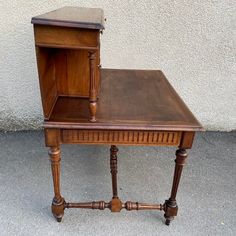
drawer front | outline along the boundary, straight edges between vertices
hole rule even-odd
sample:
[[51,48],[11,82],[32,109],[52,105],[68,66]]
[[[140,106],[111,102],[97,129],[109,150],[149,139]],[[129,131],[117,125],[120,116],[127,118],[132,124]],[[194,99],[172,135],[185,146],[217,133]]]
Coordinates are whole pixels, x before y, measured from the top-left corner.
[[38,46],[52,47],[73,48],[97,48],[99,44],[99,30],[77,29],[79,28],[58,27],[54,26],[36,25],[34,26],[35,40],[35,44]]
[[95,144],[111,144],[134,145],[153,145],[178,146],[180,142],[181,136],[181,132],[177,131],[126,131],[118,130],[120,131],[112,130],[69,130],[63,129],[65,130],[61,130],[61,143],[72,143]]

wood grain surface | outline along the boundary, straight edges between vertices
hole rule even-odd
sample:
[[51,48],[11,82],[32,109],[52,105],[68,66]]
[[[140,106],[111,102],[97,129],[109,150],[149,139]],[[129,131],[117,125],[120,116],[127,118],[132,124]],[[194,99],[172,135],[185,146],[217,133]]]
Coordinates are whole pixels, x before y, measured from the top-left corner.
[[89,8],[75,7],[67,6],[47,13],[42,15],[37,16],[32,18],[31,22],[34,24],[51,25],[57,26],[72,27],[78,28],[97,29],[104,29],[104,17],[103,10],[98,8]]
[[101,69],[101,88],[100,97],[98,102],[97,121],[94,123],[89,122],[88,118],[89,114],[88,104],[88,100],[82,98],[70,97],[58,97],[51,116],[49,120],[45,122],[44,126],[50,128],[56,127],[59,128],[105,129],[132,130],[166,130],[195,131],[202,130],[202,126],[190,111],[172,87],[161,71],[157,70],[129,70],[107,69]]

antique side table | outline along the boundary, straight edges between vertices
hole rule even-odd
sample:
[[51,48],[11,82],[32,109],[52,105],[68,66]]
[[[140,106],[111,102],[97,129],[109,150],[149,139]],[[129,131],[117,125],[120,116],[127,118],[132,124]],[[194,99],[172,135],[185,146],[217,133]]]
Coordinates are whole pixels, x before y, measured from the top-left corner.
[[[202,126],[196,119],[169,83],[162,72],[157,70],[128,70],[102,69],[101,74],[101,90],[97,115],[97,122],[93,123],[86,118],[89,113],[88,104],[88,100],[79,98],[67,97],[59,97],[53,109],[50,119],[44,122],[45,138],[51,160],[52,173],[55,193],[52,204],[52,213],[58,221],[61,221],[65,208],[81,208],[98,209],[102,210],[108,208],[113,212],[118,212],[122,209],[131,210],[162,210],[165,212],[166,224],[169,225],[171,220],[177,215],[178,207],[176,201],[176,196],[183,166],[187,157],[186,149],[191,149],[195,132],[202,130]],[[118,198],[117,183],[117,153],[118,149],[115,145],[140,145],[173,146],[180,147],[176,152],[175,168],[172,188],[170,198],[163,204],[150,204],[128,201],[124,203]],[[110,164],[112,179],[112,189],[113,195],[111,201],[98,201],[75,203],[68,202],[62,197],[60,189],[60,144],[69,144],[67,143],[90,144],[110,144]]]

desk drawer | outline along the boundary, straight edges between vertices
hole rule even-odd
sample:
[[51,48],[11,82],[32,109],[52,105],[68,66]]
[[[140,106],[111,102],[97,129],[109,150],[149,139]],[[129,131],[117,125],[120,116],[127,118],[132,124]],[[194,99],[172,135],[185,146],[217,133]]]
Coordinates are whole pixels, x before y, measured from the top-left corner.
[[76,28],[62,27],[51,26],[41,25],[34,25],[35,43],[38,46],[52,47],[67,48],[93,48],[98,47],[99,43],[99,30],[80,29]]
[[181,132],[177,131],[126,131],[118,130],[120,131],[114,130],[69,130],[65,129],[61,131],[61,143],[73,143],[96,144],[111,144],[134,145],[153,145],[178,146],[180,142],[181,136]]

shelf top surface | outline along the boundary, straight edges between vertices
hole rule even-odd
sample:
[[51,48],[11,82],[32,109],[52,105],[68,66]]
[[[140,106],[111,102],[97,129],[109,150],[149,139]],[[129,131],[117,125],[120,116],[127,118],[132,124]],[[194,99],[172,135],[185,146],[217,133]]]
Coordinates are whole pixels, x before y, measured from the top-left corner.
[[150,130],[200,131],[204,129],[175,91],[161,71],[157,70],[129,70],[107,69],[102,69],[101,74],[101,89],[98,102],[97,121],[93,123],[88,121],[89,113],[89,104],[88,99],[77,98],[73,97],[59,97],[52,112],[50,119],[44,123],[45,127],[85,128],[92,129],[105,129]]
[[65,27],[85,28],[92,29],[104,29],[104,17],[103,10],[98,8],[89,8],[75,7],[68,6],[49,12],[45,14],[33,17],[31,21],[33,24],[50,25]]

